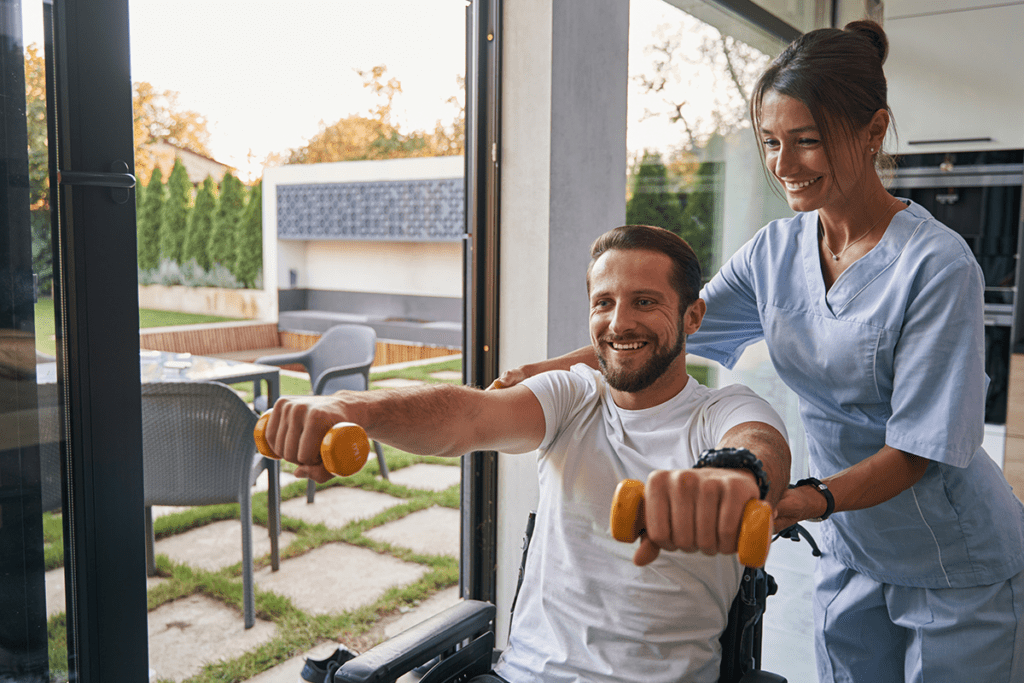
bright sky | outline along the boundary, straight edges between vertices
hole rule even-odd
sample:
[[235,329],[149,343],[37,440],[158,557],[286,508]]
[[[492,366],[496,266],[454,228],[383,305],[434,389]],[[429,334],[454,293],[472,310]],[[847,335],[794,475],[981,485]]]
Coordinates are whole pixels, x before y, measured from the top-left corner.
[[[149,81],[156,89],[180,92],[179,105],[203,114],[208,119],[213,157],[246,172],[250,148],[255,159],[255,174],[266,155],[300,146],[318,131],[320,120],[329,124],[351,114],[366,114],[375,101],[356,72],[386,63],[388,76],[400,79],[404,91],[396,101],[398,120],[404,129],[433,129],[436,120],[451,121],[456,111],[444,101],[460,92],[456,78],[465,72],[465,0],[242,0],[130,0],[132,81]],[[41,41],[40,19],[26,9],[26,42]]]
[[[320,120],[329,124],[351,114],[365,114],[376,102],[355,71],[386,63],[389,77],[399,78],[404,92],[396,99],[397,119],[404,130],[432,129],[436,120],[451,121],[455,109],[444,101],[459,92],[456,79],[465,69],[465,0],[279,0],[130,0],[132,80],[151,82],[156,89],[180,92],[179,105],[207,116],[213,157],[239,169],[243,178],[259,176],[262,160],[269,154],[300,146],[318,131]],[[643,49],[658,23],[678,24],[692,19],[661,0],[631,0],[630,60],[644,60]],[[682,134],[662,119],[640,123],[644,105],[631,82],[629,149],[674,147]],[[41,42],[41,15],[25,8],[25,42]]]

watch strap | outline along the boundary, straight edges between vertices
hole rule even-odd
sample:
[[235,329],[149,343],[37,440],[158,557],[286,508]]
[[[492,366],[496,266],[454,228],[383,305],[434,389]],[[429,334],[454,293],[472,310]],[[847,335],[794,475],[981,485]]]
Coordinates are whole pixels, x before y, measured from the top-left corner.
[[810,477],[800,480],[790,488],[794,488],[806,485],[811,486],[817,490],[826,500],[826,510],[820,517],[812,518],[806,521],[816,522],[820,522],[825,520],[832,515],[835,509],[835,500],[833,495],[826,484],[816,478]]
[[693,469],[709,467],[732,469],[746,469],[754,475],[758,486],[760,499],[764,500],[770,487],[770,483],[764,471],[761,461],[750,451],[744,448],[727,448],[723,449],[709,449],[702,452]]

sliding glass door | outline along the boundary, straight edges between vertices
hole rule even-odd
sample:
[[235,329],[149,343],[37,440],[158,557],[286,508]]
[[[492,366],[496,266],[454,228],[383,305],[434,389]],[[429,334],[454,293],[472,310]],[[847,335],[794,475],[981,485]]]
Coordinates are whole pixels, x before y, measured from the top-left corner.
[[147,677],[145,582],[141,482],[135,226],[132,163],[132,123],[126,0],[57,0],[53,2],[6,0],[0,4],[3,49],[4,220],[0,225],[0,528],[0,680],[138,681]]

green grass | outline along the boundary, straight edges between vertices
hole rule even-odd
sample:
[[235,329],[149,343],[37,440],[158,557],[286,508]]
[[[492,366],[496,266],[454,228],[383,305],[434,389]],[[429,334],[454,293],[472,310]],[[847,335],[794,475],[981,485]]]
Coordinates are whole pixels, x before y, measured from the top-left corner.
[[[139,309],[140,328],[232,321],[236,318],[144,309]],[[36,346],[39,351],[51,355],[56,355],[54,303],[52,299],[41,299],[35,304],[35,322]]]
[[[439,384],[444,383],[461,384],[461,380],[444,380],[429,376],[440,371],[450,371],[461,372],[461,358],[383,372],[370,371],[370,389],[380,388],[374,384],[379,380],[398,377],[422,381],[428,384]],[[308,395],[312,391],[310,380],[286,375],[280,375],[280,392],[282,396],[291,396]],[[251,403],[253,399],[252,382],[232,385],[235,390],[241,393],[246,401]]]
[[442,380],[431,377],[431,373],[442,371],[450,371],[461,372],[462,368],[461,357],[445,361],[383,372],[371,372],[371,385],[378,380],[398,377],[430,383],[454,383],[461,384],[461,380]]
[[[338,486],[360,488],[387,493],[400,500],[396,505],[368,519],[354,520],[338,530],[283,515],[282,528],[295,534],[294,540],[280,551],[282,559],[296,557],[331,543],[346,543],[426,566],[425,576],[411,584],[391,589],[370,605],[336,615],[310,615],[294,606],[287,598],[255,588],[256,617],[278,624],[276,638],[234,659],[207,665],[202,671],[189,679],[189,683],[220,683],[246,680],[328,640],[372,646],[367,635],[380,619],[421,602],[438,591],[459,583],[458,559],[440,555],[425,555],[368,538],[365,532],[434,505],[459,509],[458,485],[441,492],[411,489],[382,480],[375,459],[356,475],[317,485],[320,490]],[[241,562],[214,572],[175,564],[164,555],[157,555],[157,574],[165,580],[147,592],[148,610],[194,594],[201,594],[237,608],[240,620],[243,603]],[[197,507],[163,516],[153,521],[156,538],[177,534],[223,519],[239,518],[238,504]],[[67,651],[65,614],[53,615],[48,622],[49,653],[56,680],[66,680]],[[416,456],[385,446],[385,454],[392,472],[423,461],[458,466],[459,460]],[[267,493],[253,495],[254,523],[267,526]],[[282,489],[282,501],[305,495],[305,481],[292,483]],[[59,544],[60,516],[52,516],[43,533]],[[269,565],[269,556],[255,559],[257,568]]]
[[140,309],[140,328],[182,325],[233,321],[240,319],[230,317],[195,314],[147,309]]

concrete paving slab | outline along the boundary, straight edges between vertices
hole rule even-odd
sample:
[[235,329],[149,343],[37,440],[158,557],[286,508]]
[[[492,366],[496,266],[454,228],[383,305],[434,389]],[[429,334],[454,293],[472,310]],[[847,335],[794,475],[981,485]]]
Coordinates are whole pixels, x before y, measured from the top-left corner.
[[389,555],[379,554],[367,549],[340,543],[331,543],[299,556],[282,562],[280,571],[271,573],[269,566],[257,572],[255,580],[261,590],[270,591],[289,598],[296,607],[312,614],[334,614],[344,612],[375,601],[389,588],[408,584],[420,579],[427,570],[426,566],[401,561]]
[[[253,489],[254,492],[267,491],[269,487],[268,483],[269,473],[264,469],[259,475]],[[289,484],[299,480],[299,478],[290,473],[281,470],[280,475],[280,485],[282,489]]]
[[[458,586],[454,586],[439,592],[415,606],[396,616],[385,618],[375,626],[376,640],[388,639],[410,627],[419,623],[460,601]],[[306,658],[323,659],[331,655],[338,646],[337,642],[327,641],[250,679],[247,683],[297,683]],[[410,674],[398,680],[403,682],[418,680],[416,676]],[[372,638],[374,634],[366,634]]]
[[366,532],[367,537],[379,541],[410,549],[420,554],[438,554],[458,557],[460,552],[460,511],[453,509],[433,506]]
[[390,477],[391,483],[422,490],[442,491],[461,482],[461,468],[457,466],[437,465],[419,463],[391,472]]
[[385,638],[391,638],[456,604],[461,601],[458,586],[453,586],[437,593],[413,607],[395,617],[390,617],[382,621]]
[[46,572],[44,576],[46,596],[46,610],[47,618],[59,613],[66,611],[66,601],[64,568],[60,567]]
[[151,678],[162,678],[180,681],[198,673],[204,664],[235,658],[274,638],[278,629],[274,623],[258,619],[252,629],[245,629],[243,616],[238,610],[203,595],[193,595],[161,606],[148,614],[149,643]]
[[444,370],[442,371],[434,372],[429,374],[430,377],[438,380],[457,381],[462,381],[462,372],[449,370]]
[[389,495],[356,488],[339,486],[317,492],[313,504],[307,503],[305,496],[291,499],[282,503],[282,515],[297,518],[311,524],[321,523],[330,528],[340,528],[352,521],[369,518],[391,507],[400,504],[402,500]]
[[291,658],[272,668],[248,680],[248,683],[299,683],[300,675],[305,663],[305,658],[323,659],[331,655],[338,646],[338,642],[328,641],[318,645],[306,652]]
[[[44,576],[46,596],[46,608],[47,618],[62,612],[66,612],[66,598],[64,568],[60,567],[46,572]],[[146,586],[148,590],[168,580],[163,577],[147,577]]]
[[423,381],[403,378],[385,378],[387,379],[372,380],[372,384],[384,388],[390,388],[416,386],[420,386],[426,384]]
[[[176,535],[159,540],[155,543],[155,553],[167,555],[174,563],[185,563],[192,567],[213,571],[240,562],[242,557],[241,542],[241,522],[237,520],[222,520]],[[270,553],[270,538],[266,528],[254,524],[252,531],[254,559]],[[284,548],[294,539],[295,533],[283,531],[279,538],[279,547]]]
[[152,515],[154,520],[160,517],[179,512],[185,511],[191,508],[188,506],[161,506],[155,505],[151,507]]

